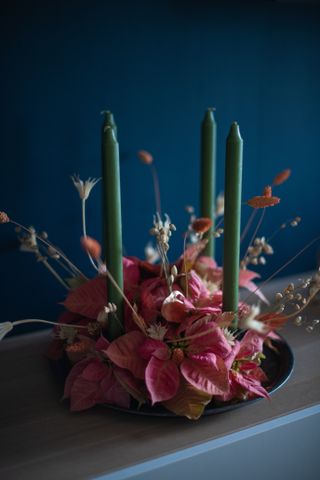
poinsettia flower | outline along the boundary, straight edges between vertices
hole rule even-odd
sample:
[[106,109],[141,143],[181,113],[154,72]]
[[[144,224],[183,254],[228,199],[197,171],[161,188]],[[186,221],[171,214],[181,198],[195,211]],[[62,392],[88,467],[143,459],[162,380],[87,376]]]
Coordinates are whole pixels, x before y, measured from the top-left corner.
[[[62,358],[65,352],[66,342],[59,336],[60,330],[59,324],[53,328],[54,336],[49,345],[46,352],[46,356],[52,360],[58,360]],[[70,324],[71,329],[74,324],[76,325],[87,326],[92,320],[81,315],[73,313],[69,311],[65,311],[58,317],[58,322],[62,324]],[[81,329],[81,338],[86,337],[91,338],[95,337],[89,333],[87,329]],[[79,338],[78,334],[76,333],[76,338]]]
[[[197,307],[179,291],[173,291],[163,302],[161,310],[161,314],[168,322],[183,323],[183,329],[193,322],[198,318],[210,315],[217,315],[222,312],[219,307],[212,305],[211,307],[211,302],[209,300],[207,306]],[[179,329],[179,333],[183,330]]]
[[130,395],[119,383],[115,377],[110,367],[100,359],[95,357],[83,360],[75,365],[71,370],[65,384],[64,398],[70,398],[70,407],[71,411],[81,411],[92,407],[97,404],[104,403],[114,404],[123,407],[128,408],[130,404]]
[[163,341],[146,338],[139,350],[140,356],[148,362],[145,372],[145,382],[151,398],[152,403],[169,400],[177,394],[182,378],[196,389],[209,395],[226,394],[229,388],[228,371],[224,361],[231,353],[232,348],[225,338],[220,328],[213,322],[207,322],[203,320],[199,320],[185,330],[185,336],[173,343],[168,344]]
[[[206,306],[212,300],[210,292],[202,280],[197,273],[193,269],[187,274],[188,288],[188,296],[192,302],[196,306]],[[186,287],[185,285],[186,281],[186,277],[182,277],[181,283],[182,281],[184,288],[186,292]]]
[[[90,319],[96,319],[101,311],[103,310],[108,301],[107,296],[106,277],[103,275],[99,275],[74,290],[71,290],[62,304],[71,312],[76,313]],[[139,267],[138,266],[134,259],[123,257],[124,288],[126,295],[130,298],[132,291],[140,279]]]
[[107,357],[106,352],[110,345],[106,338],[100,337],[95,346],[96,354],[82,360],[74,365],[65,381],[64,398],[70,398],[70,405],[71,411],[78,411],[87,409],[97,404],[101,404],[105,403],[117,405],[128,409],[130,405],[130,395],[139,400],[144,401],[143,389],[140,382],[135,379],[131,373],[111,364],[110,362],[106,362]]
[[251,330],[246,333],[241,341],[237,341],[234,347],[233,356],[234,356],[229,374],[229,391],[225,394],[216,396],[218,400],[227,401],[234,399],[238,399],[242,400],[253,397],[258,396],[269,398],[269,394],[261,384],[268,379],[260,366],[260,360],[263,350],[263,345],[265,337]]
[[[140,284],[140,290],[141,294],[140,299],[140,312],[145,321],[149,323],[156,320],[161,314],[161,308],[164,301],[168,294],[168,286],[166,280],[163,278],[157,277],[146,280]],[[180,287],[176,284],[173,285],[174,290],[180,291]]]
[[[201,256],[196,260],[194,267],[196,271],[200,276],[205,281],[208,288],[212,290],[217,290],[221,289],[222,284],[223,280],[223,268],[217,266],[216,262],[209,257]],[[240,269],[239,274],[239,288],[245,288],[252,292],[256,295],[263,301],[267,304],[269,303],[265,296],[252,280],[260,278],[259,274],[250,270],[244,269]],[[210,287],[210,282],[215,288]]]

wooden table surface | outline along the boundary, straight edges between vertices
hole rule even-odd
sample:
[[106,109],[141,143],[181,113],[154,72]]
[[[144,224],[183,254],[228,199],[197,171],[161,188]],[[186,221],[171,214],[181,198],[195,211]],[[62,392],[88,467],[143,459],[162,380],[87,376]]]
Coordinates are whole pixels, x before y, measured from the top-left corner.
[[[44,479],[49,480],[88,479],[208,441],[320,403],[320,328],[311,335],[303,329],[290,324],[282,332],[294,351],[296,368],[288,383],[273,395],[271,401],[264,400],[230,412],[203,418],[196,422],[181,418],[167,418],[145,417],[116,412],[102,407],[80,413],[70,413],[67,403],[60,403],[61,392],[53,379],[47,361],[43,356],[50,334],[45,332],[13,337],[0,343],[0,379],[1,383],[0,414],[1,436],[0,443],[0,476],[2,480]],[[320,307],[317,303],[308,313],[310,318],[320,317]],[[287,279],[273,282],[269,290],[277,291]]]

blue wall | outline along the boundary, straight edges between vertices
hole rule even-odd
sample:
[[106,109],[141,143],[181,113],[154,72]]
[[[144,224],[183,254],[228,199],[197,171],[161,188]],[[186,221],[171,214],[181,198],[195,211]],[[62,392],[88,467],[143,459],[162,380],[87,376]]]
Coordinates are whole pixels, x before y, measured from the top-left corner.
[[[59,1],[3,1],[0,30],[1,68],[1,109],[0,150],[1,154],[0,207],[16,220],[48,231],[51,240],[62,247],[70,257],[91,272],[77,242],[81,233],[79,200],[69,178],[70,173],[79,172],[82,178],[100,175],[100,110],[111,108],[116,116],[121,153],[124,236],[125,249],[128,254],[142,256],[154,208],[149,170],[136,159],[136,151],[142,148],[149,149],[155,156],[162,188],[163,206],[179,229],[172,243],[172,259],[181,252],[183,228],[187,219],[183,209],[186,204],[198,206],[199,152],[199,125],[206,107],[215,105],[219,132],[218,151],[218,191],[223,188],[224,143],[230,123],[235,119],[239,122],[244,142],[244,199],[260,192],[279,170],[290,167],[293,171],[292,179],[277,190],[282,199],[281,205],[267,212],[263,230],[270,234],[283,220],[298,214],[304,218],[300,229],[285,232],[273,243],[277,254],[263,272],[269,273],[320,232],[318,217],[320,72],[320,6],[270,2],[156,1],[145,2]],[[18,252],[14,231],[7,225],[1,227],[0,238],[1,291],[2,321],[35,316],[54,319],[59,308],[54,305],[64,297],[64,291],[30,255]],[[94,237],[100,238],[100,186],[93,191],[88,206],[89,231]],[[309,270],[316,266],[316,245],[287,269],[285,273]]]

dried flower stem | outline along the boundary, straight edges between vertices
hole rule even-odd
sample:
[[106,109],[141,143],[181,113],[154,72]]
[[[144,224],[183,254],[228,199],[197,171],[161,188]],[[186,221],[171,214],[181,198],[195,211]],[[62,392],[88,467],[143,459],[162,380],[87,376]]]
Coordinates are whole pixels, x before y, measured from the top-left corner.
[[257,290],[262,288],[268,283],[279,273],[297,258],[316,242],[320,240],[320,235],[312,240],[306,245],[284,264],[278,269],[273,273],[263,282],[245,298],[243,302],[247,303],[248,300]]
[[183,250],[183,265],[185,276],[185,295],[187,299],[188,297],[188,286],[189,288],[188,281],[188,274],[186,266],[185,252],[186,250],[186,244],[188,233],[187,231],[184,235]]
[[244,242],[243,241],[247,234],[250,228],[258,210],[256,209],[254,209],[251,213],[249,218],[243,231],[240,238],[240,242]]
[[[79,275],[86,280],[88,280],[88,278],[65,256],[61,250],[57,248],[50,242],[44,239],[36,233],[35,234],[36,238],[48,247],[54,249],[60,256],[69,266],[71,269]],[[32,235],[33,234],[35,233],[30,230],[30,229],[15,221],[11,220],[9,222],[18,227]]]
[[161,206],[160,189],[158,176],[157,171],[153,163],[152,163],[149,165],[151,170],[153,182],[154,191],[155,197],[156,210],[159,214],[161,218],[162,215]]
[[46,320],[38,319],[23,319],[25,320],[20,320],[12,322],[13,326],[30,323],[39,323],[48,324],[52,325],[65,327],[76,328],[87,329],[87,326],[82,325],[70,324],[55,322]]
[[[309,297],[304,305],[302,305],[300,309],[290,314],[284,314],[284,316],[288,319],[292,318],[300,314],[310,303],[316,296],[320,291],[320,288],[319,288],[311,295]],[[275,318],[268,318],[267,322],[272,322],[273,320],[277,320],[277,317],[273,317]]]
[[166,340],[167,343],[175,343],[193,340],[197,338],[200,338],[206,335],[215,331],[217,327],[213,327],[215,328],[209,328],[208,330],[192,335],[186,337],[182,337],[174,339]]
[[[87,238],[86,227],[86,200],[87,199],[83,198],[81,204],[82,202],[82,219],[83,235],[86,239]],[[94,261],[87,249],[86,252],[90,261],[90,262],[95,270],[99,272],[99,268],[98,267]]]
[[50,272],[56,279],[65,289],[70,290],[69,286],[67,284],[63,279],[57,272],[49,263],[46,258],[39,254],[37,257],[38,261],[42,263]]
[[168,269],[169,261],[166,253],[161,243],[159,241],[157,245],[157,246],[162,263],[162,272],[164,272],[165,277],[168,287],[170,294],[172,291],[172,286],[169,278]]
[[245,259],[248,253],[249,249],[253,243],[254,239],[255,239],[259,229],[261,225],[265,214],[266,208],[263,208],[262,211],[262,213],[256,227],[254,232],[250,240],[249,244],[245,253],[243,257],[243,261]]
[[119,292],[130,309],[132,311],[135,323],[137,324],[144,334],[146,331],[146,325],[143,319],[139,316],[137,312],[132,305],[123,291],[119,286],[109,271],[107,267],[106,269],[106,274],[108,278],[113,285],[116,289]]

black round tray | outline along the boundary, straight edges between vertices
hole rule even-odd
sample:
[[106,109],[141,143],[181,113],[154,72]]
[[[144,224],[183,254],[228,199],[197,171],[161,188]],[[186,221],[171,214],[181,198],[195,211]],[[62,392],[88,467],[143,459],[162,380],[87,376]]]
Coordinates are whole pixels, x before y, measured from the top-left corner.
[[[277,350],[277,352],[265,346],[263,352],[266,358],[263,361],[261,366],[268,378],[268,382],[263,384],[267,391],[271,395],[286,383],[292,373],[294,366],[294,358],[292,350],[286,341],[281,336],[279,341],[272,341]],[[136,401],[132,400],[131,408],[124,408],[108,404],[104,404],[105,407],[113,410],[138,415],[164,417],[177,417],[177,415],[169,411],[160,405],[153,406],[145,404],[139,407]],[[228,411],[263,400],[262,396],[246,400],[225,402],[220,404],[215,401],[210,402],[206,407],[202,415],[203,416],[211,415]],[[64,360],[57,362],[51,362],[55,376],[60,382],[64,382],[69,369],[68,363]]]

